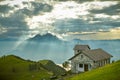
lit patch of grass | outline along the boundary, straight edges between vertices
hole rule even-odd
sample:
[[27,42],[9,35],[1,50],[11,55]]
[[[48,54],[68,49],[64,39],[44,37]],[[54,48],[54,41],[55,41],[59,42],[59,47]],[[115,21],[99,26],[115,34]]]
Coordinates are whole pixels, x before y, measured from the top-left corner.
[[99,68],[83,73],[82,73],[78,75],[71,77],[73,78],[68,78],[65,80],[119,80],[120,74],[120,61],[117,61],[117,62],[107,65],[104,67]]
[[40,64],[39,63],[25,60],[18,57],[16,56],[11,55],[7,56],[4,56],[0,58],[0,80],[39,80],[43,79],[43,78],[48,80],[50,77],[51,75],[52,77],[53,73],[47,70]]

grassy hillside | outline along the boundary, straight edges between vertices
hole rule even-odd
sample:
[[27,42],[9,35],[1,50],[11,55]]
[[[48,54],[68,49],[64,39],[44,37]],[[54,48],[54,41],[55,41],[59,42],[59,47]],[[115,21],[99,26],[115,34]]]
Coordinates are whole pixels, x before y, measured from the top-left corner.
[[120,61],[117,61],[117,62],[107,65],[104,67],[99,68],[88,72],[82,73],[73,77],[65,79],[68,80],[120,80]]
[[63,74],[67,72],[64,70],[64,69],[57,65],[53,62],[50,60],[42,60],[38,62],[41,63],[43,66],[44,64],[44,67],[48,70],[53,72],[55,76],[56,75],[63,75]]
[[[45,61],[35,62],[31,61],[22,59],[22,58],[12,55],[8,55],[10,56],[6,56],[0,57],[0,80],[39,80],[44,79],[49,80],[50,76],[51,76],[55,73],[53,73],[54,71],[55,70],[50,68],[53,68],[58,69],[58,68],[51,60],[51,62],[46,60],[45,62],[48,62],[45,64],[42,63]],[[50,66],[51,67],[46,67],[46,66]],[[63,71],[62,68],[61,71]]]

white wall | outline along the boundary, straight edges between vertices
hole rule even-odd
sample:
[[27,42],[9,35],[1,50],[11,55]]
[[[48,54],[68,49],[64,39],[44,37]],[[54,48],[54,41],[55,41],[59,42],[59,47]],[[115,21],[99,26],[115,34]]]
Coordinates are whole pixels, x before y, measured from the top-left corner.
[[[94,66],[93,60],[92,60],[82,53],[80,54],[73,59],[71,60],[72,64],[71,63],[72,67],[71,66],[72,70],[71,68],[72,72],[76,72],[76,73],[80,72],[84,72],[84,64],[88,64],[88,70],[92,70],[90,69],[93,68],[92,66]],[[80,63],[83,64],[83,68],[80,68],[79,65]],[[83,55],[83,58],[81,58],[81,55]],[[90,63],[91,64],[91,68],[90,65]]]
[[[79,64],[76,65],[78,71],[80,72],[84,72],[84,63],[83,65],[82,69],[81,67],[80,69]],[[89,63],[88,65],[88,70],[91,70],[92,68]]]
[[84,63],[83,65],[82,69],[81,67],[80,69],[79,64],[76,65],[78,66],[76,66],[78,71],[80,72],[84,72]]

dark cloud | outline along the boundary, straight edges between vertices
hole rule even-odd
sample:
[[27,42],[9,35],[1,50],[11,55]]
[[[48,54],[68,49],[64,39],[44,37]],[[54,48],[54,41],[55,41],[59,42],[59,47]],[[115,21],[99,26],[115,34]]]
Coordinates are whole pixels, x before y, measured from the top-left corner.
[[[120,25],[120,21],[115,21],[117,22],[113,21],[108,21],[110,22],[105,21],[105,22],[94,23],[93,25],[105,26],[108,28],[112,28],[119,27]],[[109,27],[107,27],[107,26],[108,26]]]
[[7,29],[7,32],[0,35],[0,38],[12,38],[21,37],[19,36],[23,35],[23,30],[24,32],[29,30],[26,21],[25,23],[25,18],[24,14],[20,13],[22,12],[17,11],[15,12],[13,13],[15,14],[13,14],[8,17],[0,17],[0,25],[6,29]]
[[16,12],[15,13],[11,15],[8,17],[0,17],[0,25],[1,25],[7,28],[11,27],[15,28],[13,27],[18,27],[19,28],[24,27],[25,29],[26,25],[26,24],[25,20],[24,22],[25,16],[21,14],[23,13]]
[[22,8],[24,9],[19,9],[18,12],[19,12],[26,15],[27,16],[33,16],[32,11],[26,8]]
[[80,19],[67,19],[63,20],[58,20],[54,23],[54,27],[55,25],[56,27],[59,31],[58,32],[62,33],[71,31],[69,32],[86,32],[99,31],[99,29],[102,29],[106,31],[112,28],[119,27],[120,23],[120,22],[114,21],[104,21],[100,20],[102,21],[97,23],[92,23],[92,24],[88,22],[90,21],[84,21]]
[[[71,0],[73,1],[82,2],[93,1],[95,0]],[[53,0],[56,1],[72,1],[70,0]],[[106,0],[98,0],[101,1],[106,1]],[[108,0],[107,1],[111,1],[112,0]]]
[[90,10],[90,12],[95,14],[99,14],[103,13],[109,15],[118,15],[119,14],[120,16],[120,1],[119,3],[115,5],[111,5],[110,7],[106,7],[101,10],[96,10],[96,9],[94,10]]
[[[100,30],[101,29],[105,31],[107,31],[112,28],[119,27],[120,23],[120,20],[114,20],[107,18],[95,18],[94,14],[99,14],[104,13],[110,15],[116,15],[114,14],[118,15],[120,10],[120,3],[116,4],[118,5],[113,5],[109,7],[105,7],[104,9],[100,10],[90,10],[91,14],[85,16],[88,20],[84,21],[82,17],[81,19],[81,15],[80,18],[76,19],[69,18],[65,19],[60,19],[55,21],[53,25],[57,29],[53,30],[57,33],[75,32],[89,32],[96,31],[96,32]],[[30,18],[39,14],[42,13],[44,14],[46,12],[51,12],[53,8],[54,7],[46,3],[39,2],[35,2],[31,1],[33,2],[23,2],[24,5],[28,5],[27,6],[23,6],[25,7],[21,9],[19,5],[14,5],[14,7],[11,7],[7,5],[0,5],[0,11],[2,14],[6,14],[9,13],[9,10],[14,10],[15,8],[19,9],[13,12],[15,13],[9,15],[8,17],[4,17],[0,15],[0,26],[5,27],[7,30],[7,32],[1,35],[8,36],[17,37],[19,36],[28,34],[28,31],[30,31],[26,21],[25,22],[26,17],[28,17]],[[91,22],[89,21],[93,21],[93,23],[89,23]],[[89,20],[89,18],[92,18],[92,20],[91,19]],[[95,22],[95,21],[99,21],[100,22]]]
[[67,31],[67,30],[72,31],[87,31],[87,27],[84,26],[87,26],[86,22],[80,19],[64,19],[62,20],[57,20],[53,25],[58,29],[59,29],[60,32],[63,33]]
[[7,32],[1,35],[0,36],[2,36],[2,38],[17,38],[22,35],[21,34],[20,32],[22,31],[15,29],[9,29]]
[[25,14],[30,16],[33,15],[37,15],[41,13],[42,12],[49,12],[54,8],[50,5],[45,3],[35,2],[23,2],[24,5],[28,5],[29,8],[26,7],[20,10],[24,13],[22,14]]
[[9,11],[13,9],[13,7],[11,7],[7,4],[8,5],[0,5],[0,13],[4,13],[3,14],[10,12]]
[[33,14],[37,14],[41,11],[46,12],[50,12],[51,11],[53,7],[45,3],[43,3],[31,2],[31,3],[34,7]]
[[[96,23],[89,24],[92,25],[99,25],[100,27],[105,26],[107,27],[105,28],[111,28],[120,27],[120,20],[118,19],[114,20],[116,19],[108,18],[103,18],[105,17],[101,18],[97,18],[93,17],[93,20],[91,20]],[[97,22],[94,21],[99,21]]]
[[[43,12],[50,12],[53,8],[54,7],[46,3],[37,2],[33,1],[35,2],[31,1],[32,2],[23,2],[23,5],[27,5],[29,7],[25,7],[21,9],[21,8],[17,10],[23,14],[25,14],[29,16],[41,14],[39,13]],[[5,14],[9,12],[9,11],[14,9],[15,8],[19,8],[20,6],[18,5],[14,5],[14,7],[12,7],[8,4],[4,4],[6,5],[0,5],[0,13]]]
[[[71,0],[74,1],[84,2],[91,1],[96,1],[94,0]],[[120,0],[98,0],[101,1],[120,1]],[[70,0],[53,0],[56,1],[72,1]]]
[[[0,17],[0,25],[6,29],[7,29],[7,32],[0,35],[1,38],[10,37],[14,37],[12,38],[16,37],[20,37],[22,35],[27,35],[30,30],[28,29],[29,27],[27,24],[26,20],[25,22],[26,17],[31,17],[35,15],[37,15],[42,12],[49,12],[51,11],[53,7],[45,3],[33,2],[29,2],[29,3],[27,2],[23,2],[24,5],[29,5],[27,6],[29,7],[25,7],[22,9],[18,8],[21,6],[17,5],[14,5],[14,7],[9,6],[8,4],[4,5],[0,5],[0,14],[1,12]],[[13,12],[15,13],[10,14],[9,13],[10,10],[15,10],[13,9],[17,8],[19,9]],[[3,13],[4,16],[4,14],[8,14],[10,15],[6,17],[2,16]],[[31,6],[29,6],[30,3]],[[33,9],[30,8],[32,7]]]

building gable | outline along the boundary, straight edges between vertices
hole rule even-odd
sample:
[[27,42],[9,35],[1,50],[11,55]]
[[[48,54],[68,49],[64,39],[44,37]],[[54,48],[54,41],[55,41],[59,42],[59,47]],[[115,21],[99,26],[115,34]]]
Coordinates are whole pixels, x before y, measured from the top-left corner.
[[71,60],[79,62],[89,62],[94,60],[91,59],[83,53],[81,53],[77,55],[72,57],[73,58],[68,59]]

